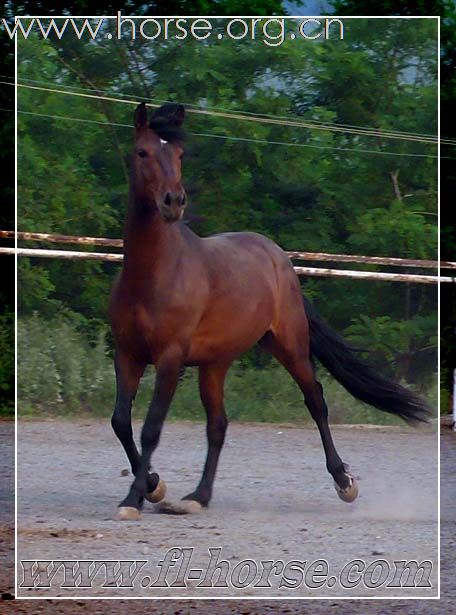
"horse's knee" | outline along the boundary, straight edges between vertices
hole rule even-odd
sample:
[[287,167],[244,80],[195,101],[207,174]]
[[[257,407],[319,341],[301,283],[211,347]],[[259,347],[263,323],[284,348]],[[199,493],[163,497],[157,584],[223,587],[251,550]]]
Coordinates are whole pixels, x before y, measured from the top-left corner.
[[317,423],[328,421],[328,409],[323,394],[323,389],[321,385],[317,380],[313,379],[303,390],[305,402],[309,410],[312,417]]
[[129,416],[124,412],[120,409],[116,407],[111,418],[111,425],[115,433],[121,440],[127,437],[132,433],[131,420]]

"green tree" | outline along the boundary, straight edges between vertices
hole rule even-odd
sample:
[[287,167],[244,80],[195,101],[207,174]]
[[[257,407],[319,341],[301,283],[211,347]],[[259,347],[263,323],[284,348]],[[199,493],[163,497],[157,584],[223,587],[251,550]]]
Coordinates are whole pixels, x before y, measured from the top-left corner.
[[[456,127],[454,116],[454,102],[456,93],[456,6],[451,0],[382,0],[374,5],[366,0],[333,0],[334,14],[343,15],[360,14],[393,15],[441,15],[441,37],[440,41],[441,59],[441,136],[455,139]],[[454,153],[454,146],[442,145],[441,152],[440,190],[441,196],[441,260],[452,261],[456,260],[456,229],[451,205],[456,187],[456,176],[453,163]],[[456,365],[456,292],[454,284],[443,284],[441,290],[441,384],[448,398],[452,388],[453,370]]]
[[[286,125],[286,120],[375,127],[381,129],[427,133],[436,130],[436,24],[423,19],[416,22],[347,20],[345,39],[320,42],[288,40],[278,48],[269,48],[261,41],[185,41],[185,47],[171,40],[158,46],[139,40],[133,46],[115,39],[90,42],[68,39],[46,41],[36,38],[20,43],[20,79],[82,91],[89,88],[134,101],[143,96],[156,104],[167,99],[186,103],[188,138],[183,175],[196,219],[192,226],[203,235],[230,230],[254,230],[270,236],[285,248],[335,252],[361,251],[365,254],[436,258],[436,148],[427,144]],[[25,229],[77,234],[120,236],[126,206],[127,162],[124,156],[131,146],[131,106],[23,88],[19,95],[20,117],[20,225]],[[391,371],[416,379],[435,366],[435,341],[430,323],[435,321],[435,289],[353,281],[308,279],[302,286],[337,328],[362,338],[366,347],[382,328],[402,332]],[[69,311],[95,338],[100,322],[105,320],[108,291],[115,267],[90,263],[24,261],[21,267],[21,310],[25,315],[37,310],[50,317]],[[284,119],[278,124],[232,120],[222,116],[191,113],[193,108],[242,112]],[[379,363],[390,361],[393,348],[379,344],[374,350]],[[427,357],[423,369],[413,369],[420,357]],[[261,364],[254,354],[252,362]]]

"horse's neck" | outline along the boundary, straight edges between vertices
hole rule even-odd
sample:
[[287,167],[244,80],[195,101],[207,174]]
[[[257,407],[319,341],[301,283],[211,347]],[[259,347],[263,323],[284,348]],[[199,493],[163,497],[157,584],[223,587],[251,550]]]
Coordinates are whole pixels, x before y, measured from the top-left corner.
[[173,259],[178,258],[183,245],[183,238],[178,224],[166,224],[157,211],[151,208],[144,210],[132,203],[128,213],[124,236],[124,271],[133,279],[146,281],[150,283],[159,278],[159,274],[165,266],[167,267]]

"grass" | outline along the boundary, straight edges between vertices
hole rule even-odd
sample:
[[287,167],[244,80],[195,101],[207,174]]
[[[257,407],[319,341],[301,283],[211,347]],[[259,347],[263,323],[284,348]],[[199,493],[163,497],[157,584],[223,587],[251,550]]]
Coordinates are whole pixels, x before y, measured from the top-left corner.
[[[107,345],[105,332],[101,332],[96,340],[91,342],[68,321],[47,322],[38,316],[19,321],[18,329],[18,416],[93,416],[106,417],[111,414],[115,395],[115,381],[112,357]],[[268,363],[260,368],[239,361],[234,364],[227,377],[225,406],[231,420],[246,421],[292,423],[305,423],[311,420],[300,391],[287,372],[278,364]],[[356,423],[397,424],[401,422],[397,417],[378,411],[355,400],[323,369],[318,375],[324,389],[332,423]],[[170,410],[169,419],[204,420],[205,415],[199,398],[197,368],[188,368],[182,378]],[[151,367],[142,380],[135,403],[134,414],[136,418],[144,417],[154,387],[154,374]],[[430,402],[435,408],[437,393],[437,381],[434,388],[426,393]]]

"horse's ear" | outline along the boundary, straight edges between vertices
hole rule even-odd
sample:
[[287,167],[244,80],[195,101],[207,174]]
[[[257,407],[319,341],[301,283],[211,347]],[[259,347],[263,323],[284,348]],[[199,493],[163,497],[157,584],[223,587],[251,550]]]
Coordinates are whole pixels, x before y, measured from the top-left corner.
[[137,107],[135,111],[134,118],[135,128],[138,130],[143,128],[147,126],[147,110],[145,102],[141,102]]
[[185,109],[183,105],[179,104],[180,105],[176,105],[176,109],[174,113],[173,122],[176,126],[180,126],[183,124],[185,117]]

